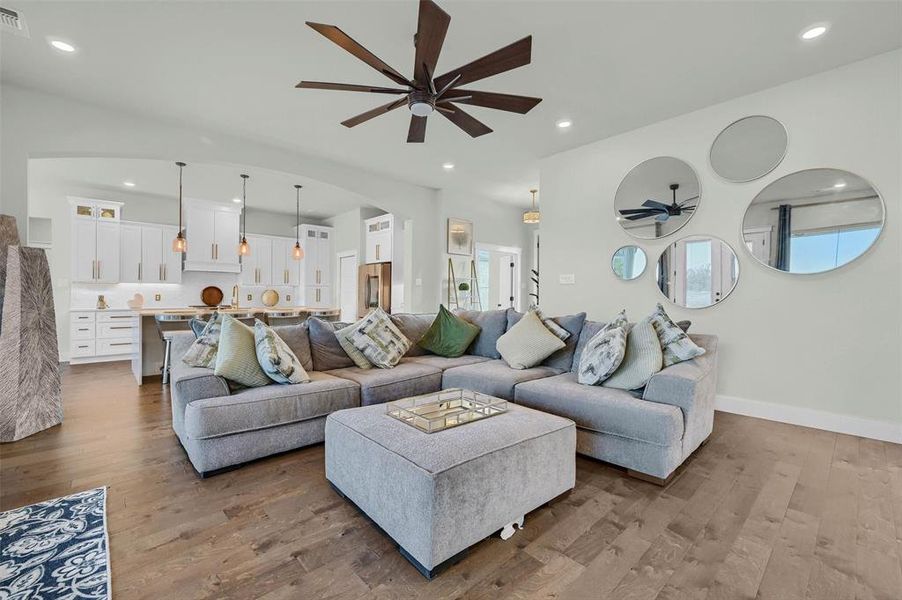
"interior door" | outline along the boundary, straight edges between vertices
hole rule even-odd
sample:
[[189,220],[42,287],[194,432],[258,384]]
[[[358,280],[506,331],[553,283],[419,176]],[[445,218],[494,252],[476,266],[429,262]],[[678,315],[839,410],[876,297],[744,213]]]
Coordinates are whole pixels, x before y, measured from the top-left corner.
[[119,281],[120,259],[120,223],[116,221],[107,222],[97,221],[96,225],[97,231],[97,281],[105,283],[115,283]]
[[149,283],[158,283],[163,281],[162,231],[161,227],[141,226],[141,247],[142,281]]
[[358,265],[357,254],[342,256],[339,260],[339,306],[341,313],[341,321],[352,322],[356,320],[357,306],[357,291]]
[[141,226],[128,224],[120,224],[120,282],[132,283],[141,281],[142,269],[141,263],[142,259],[142,245],[135,242],[140,242],[141,238]]
[[96,222],[87,218],[73,219],[74,247],[74,257],[73,280],[80,282],[93,282],[96,277]]

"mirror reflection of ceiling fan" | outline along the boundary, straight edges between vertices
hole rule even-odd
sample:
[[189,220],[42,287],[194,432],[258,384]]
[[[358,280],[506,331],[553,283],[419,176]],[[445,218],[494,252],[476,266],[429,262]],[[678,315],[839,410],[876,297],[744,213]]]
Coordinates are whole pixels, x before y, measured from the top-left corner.
[[699,196],[697,195],[677,203],[676,194],[680,184],[673,183],[668,187],[672,192],[672,204],[667,204],[651,199],[645,201],[642,205],[643,208],[631,209],[622,209],[618,211],[626,220],[635,221],[648,218],[653,218],[657,221],[662,223],[667,221],[672,217],[693,212],[696,208],[696,204],[690,204],[698,200]]
[[424,143],[427,119],[435,110],[473,138],[492,132],[492,129],[462,110],[458,104],[465,104],[524,114],[541,102],[541,98],[463,89],[458,87],[529,64],[531,60],[531,35],[436,78],[435,69],[451,18],[431,0],[420,0],[417,32],[414,38],[415,52],[414,76],[410,80],[387,64],[334,25],[306,22],[309,26],[342,48],[384,75],[399,87],[386,87],[307,81],[299,82],[298,88],[366,92],[402,96],[396,100],[343,121],[342,125],[350,128],[405,105],[411,112],[407,143]]

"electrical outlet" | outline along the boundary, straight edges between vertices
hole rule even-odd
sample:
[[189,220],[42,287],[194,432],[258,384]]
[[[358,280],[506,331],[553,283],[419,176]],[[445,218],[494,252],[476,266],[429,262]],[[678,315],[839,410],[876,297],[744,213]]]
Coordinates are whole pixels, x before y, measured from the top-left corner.
[[161,301],[162,296],[160,296],[162,295],[158,293],[154,295],[154,300],[158,302]]
[[286,294],[286,302],[291,302],[291,296],[290,294]]
[[249,302],[253,300],[253,296],[252,294],[248,294],[247,297],[247,301],[249,301]]
[[575,274],[559,274],[559,284],[566,285],[571,285],[575,284]]

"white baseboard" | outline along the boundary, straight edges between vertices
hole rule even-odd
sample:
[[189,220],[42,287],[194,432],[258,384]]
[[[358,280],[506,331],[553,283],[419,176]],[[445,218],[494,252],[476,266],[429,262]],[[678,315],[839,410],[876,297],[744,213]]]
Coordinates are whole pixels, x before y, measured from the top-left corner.
[[732,396],[718,395],[715,400],[715,410],[748,416],[835,432],[902,444],[902,424],[850,416],[819,410],[747,399]]

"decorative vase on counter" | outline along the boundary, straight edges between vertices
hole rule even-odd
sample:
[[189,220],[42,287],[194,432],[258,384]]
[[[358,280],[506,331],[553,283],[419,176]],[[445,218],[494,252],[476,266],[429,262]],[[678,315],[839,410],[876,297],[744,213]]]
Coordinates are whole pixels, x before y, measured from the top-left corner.
[[108,309],[110,307],[109,306],[105,299],[104,295],[100,294],[102,295],[98,295],[97,301],[96,308],[100,310]]

